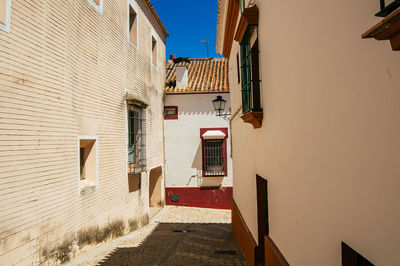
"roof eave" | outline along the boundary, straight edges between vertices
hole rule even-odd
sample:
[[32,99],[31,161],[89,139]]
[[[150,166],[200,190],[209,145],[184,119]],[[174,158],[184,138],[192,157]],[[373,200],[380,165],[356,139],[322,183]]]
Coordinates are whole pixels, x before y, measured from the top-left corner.
[[144,0],[144,2],[155,20],[157,23],[160,29],[164,35],[165,38],[169,37],[169,34],[163,23],[158,15],[157,11],[155,9],[150,0]]

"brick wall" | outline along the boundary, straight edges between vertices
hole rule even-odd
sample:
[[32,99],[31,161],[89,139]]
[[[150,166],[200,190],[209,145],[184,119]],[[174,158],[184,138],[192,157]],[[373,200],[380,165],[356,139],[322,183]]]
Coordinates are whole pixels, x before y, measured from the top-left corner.
[[[128,222],[142,226],[148,218],[148,179],[146,173],[141,174],[142,185],[140,190],[129,193],[126,166],[127,127],[125,94],[127,89],[133,91],[150,104],[147,110],[147,163],[149,167],[163,163],[162,110],[162,90],[165,77],[165,44],[164,37],[146,6],[141,1],[137,1],[139,24],[139,50],[129,43],[127,35],[127,0],[105,0],[102,15],[86,0],[72,1],[34,1],[12,0],[10,33],[0,30],[0,238],[0,261],[9,265],[45,262],[57,263],[56,252],[66,239],[75,239],[77,231],[95,225],[103,226],[117,219],[121,219],[129,230]],[[77,135],[98,136],[98,188],[83,195],[79,193],[78,186],[79,157]],[[151,27],[156,31],[158,42],[158,68],[151,66]]]

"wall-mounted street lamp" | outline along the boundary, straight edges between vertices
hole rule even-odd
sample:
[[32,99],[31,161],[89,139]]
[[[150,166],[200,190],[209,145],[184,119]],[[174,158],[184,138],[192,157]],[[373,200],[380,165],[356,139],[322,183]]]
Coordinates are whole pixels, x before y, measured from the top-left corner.
[[216,115],[224,118],[225,120],[231,114],[229,113],[223,113],[226,105],[226,100],[223,99],[222,96],[218,95],[217,98],[212,101],[214,108],[217,113]]

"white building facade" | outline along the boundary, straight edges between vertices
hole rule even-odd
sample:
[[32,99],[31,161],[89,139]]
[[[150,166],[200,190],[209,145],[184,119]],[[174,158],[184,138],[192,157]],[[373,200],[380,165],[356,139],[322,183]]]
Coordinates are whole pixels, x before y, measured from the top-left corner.
[[[230,105],[229,96],[229,89],[223,83],[226,73],[225,71],[218,77],[217,72],[226,70],[226,59],[192,59],[188,62],[174,63],[170,61],[167,65],[167,87],[165,91],[164,104],[165,157],[166,190],[165,194],[167,204],[176,205],[230,209],[232,194],[232,165],[231,160],[229,118],[226,114],[229,112]],[[227,102],[222,116],[217,116],[212,101],[220,96]],[[197,89],[190,87],[195,85]],[[213,87],[208,86],[213,83]]]

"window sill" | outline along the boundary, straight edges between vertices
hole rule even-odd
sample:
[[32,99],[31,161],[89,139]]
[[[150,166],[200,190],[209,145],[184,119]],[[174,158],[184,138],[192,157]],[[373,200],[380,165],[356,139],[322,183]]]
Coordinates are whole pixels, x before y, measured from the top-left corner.
[[80,186],[81,194],[85,194],[91,191],[94,191],[96,188],[96,184],[95,184],[92,182],[85,180],[81,180],[80,182]]
[[377,40],[390,40],[392,48],[392,50],[396,51],[400,51],[400,8],[390,14],[384,19],[370,29],[362,35],[362,39],[369,38],[374,38]]
[[146,166],[144,165],[136,165],[133,163],[128,163],[128,175],[141,174],[142,172],[146,172],[147,170]]
[[245,114],[241,116],[244,122],[249,123],[253,125],[254,129],[260,128],[262,125],[263,116],[263,112],[260,112],[250,111]]

